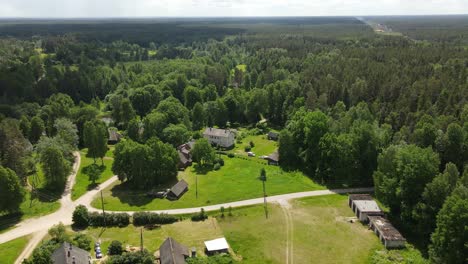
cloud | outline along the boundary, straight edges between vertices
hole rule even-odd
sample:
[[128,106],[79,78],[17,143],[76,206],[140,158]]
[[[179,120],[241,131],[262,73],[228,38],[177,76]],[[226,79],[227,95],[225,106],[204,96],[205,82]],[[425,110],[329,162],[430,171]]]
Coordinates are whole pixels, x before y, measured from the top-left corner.
[[468,1],[464,0],[339,0],[330,0],[326,1],[320,0],[40,0],[0,0],[0,17],[139,17],[182,16],[186,17],[201,16],[312,16],[329,16],[378,15],[445,14],[468,14]]

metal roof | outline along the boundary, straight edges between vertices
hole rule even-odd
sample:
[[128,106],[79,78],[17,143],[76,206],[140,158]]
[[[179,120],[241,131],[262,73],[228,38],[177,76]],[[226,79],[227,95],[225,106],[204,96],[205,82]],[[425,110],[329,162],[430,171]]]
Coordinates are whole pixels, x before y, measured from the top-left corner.
[[160,255],[160,263],[163,264],[185,264],[185,258],[189,256],[189,252],[188,248],[180,244],[172,238],[170,237],[163,242],[159,249]]
[[382,212],[380,208],[376,202],[372,200],[354,200],[353,202],[360,212]]
[[396,228],[386,219],[380,216],[368,216],[369,220],[375,227],[378,230],[385,240],[394,241],[404,241],[406,240]]
[[224,238],[213,239],[215,240],[205,241],[204,243],[207,250],[208,251],[216,251],[229,249],[229,246],[225,238],[223,237]]

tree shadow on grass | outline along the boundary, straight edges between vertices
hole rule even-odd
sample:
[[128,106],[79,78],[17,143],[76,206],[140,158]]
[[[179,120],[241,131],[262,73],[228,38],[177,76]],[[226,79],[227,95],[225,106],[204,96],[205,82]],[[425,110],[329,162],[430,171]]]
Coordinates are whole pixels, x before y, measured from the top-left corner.
[[21,221],[23,214],[22,212],[17,212],[13,213],[0,215],[0,233],[3,231],[8,229],[14,226]]
[[205,175],[209,172],[213,170],[213,166],[209,164],[208,165],[204,165],[194,164],[192,168],[192,172],[193,172],[199,175]]
[[[138,190],[132,189],[128,181],[123,183],[115,186],[111,189],[111,193],[112,197],[118,198],[121,203],[127,204],[131,206],[142,206],[146,205],[150,203],[155,199],[159,199],[160,198],[155,198],[149,195],[150,190]],[[160,191],[168,189],[172,187],[177,181],[175,180],[168,183],[159,186],[153,189],[156,190],[160,190]]]
[[[92,164],[89,165],[84,167],[83,167],[81,171],[84,174],[88,176],[92,171],[94,168],[98,170],[100,176],[97,180],[98,182],[103,173],[106,169],[107,168],[106,165]],[[99,184],[97,181],[96,183],[92,183],[88,184],[87,188],[87,192],[88,191],[95,189]]]

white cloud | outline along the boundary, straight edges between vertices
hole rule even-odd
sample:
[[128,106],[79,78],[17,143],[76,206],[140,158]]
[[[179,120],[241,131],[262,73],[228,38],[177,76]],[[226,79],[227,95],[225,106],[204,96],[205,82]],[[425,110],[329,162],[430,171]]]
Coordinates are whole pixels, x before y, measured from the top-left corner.
[[127,17],[149,17],[172,16],[178,17],[209,16],[215,17],[224,16],[326,16],[381,15],[442,14],[468,14],[468,1],[464,0],[341,0],[209,0],[40,0],[0,0],[0,17]]

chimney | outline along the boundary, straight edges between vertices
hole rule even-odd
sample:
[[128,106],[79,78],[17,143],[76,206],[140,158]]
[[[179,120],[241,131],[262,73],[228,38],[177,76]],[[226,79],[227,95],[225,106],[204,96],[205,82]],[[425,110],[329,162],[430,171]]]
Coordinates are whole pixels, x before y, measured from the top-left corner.
[[73,244],[69,243],[69,248],[70,252],[72,249],[72,245]]
[[196,257],[196,248],[194,247],[192,247],[191,252],[191,257],[194,258]]
[[71,254],[70,250],[69,252],[68,250],[67,257],[69,258]]
[[75,256],[73,256],[72,259],[72,264],[76,264],[75,260]]

